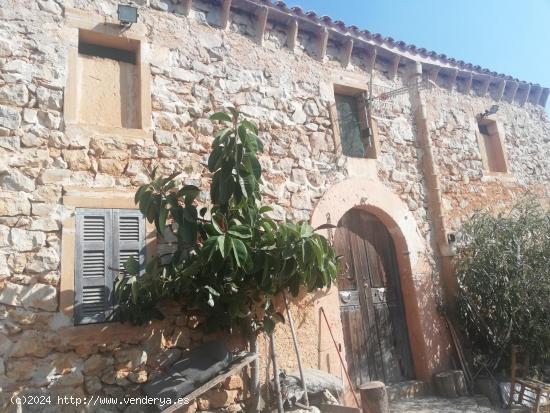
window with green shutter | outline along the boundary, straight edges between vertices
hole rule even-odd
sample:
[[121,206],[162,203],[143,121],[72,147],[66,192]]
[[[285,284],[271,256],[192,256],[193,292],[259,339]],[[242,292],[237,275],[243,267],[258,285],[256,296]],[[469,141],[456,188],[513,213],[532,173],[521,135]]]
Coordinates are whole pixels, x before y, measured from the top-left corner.
[[113,311],[116,304],[114,298],[114,285],[120,271],[128,258],[132,257],[140,263],[140,267],[144,268],[145,252],[145,223],[141,213],[137,210],[113,209],[76,209],[76,247],[75,270],[75,324],[85,324],[109,321],[113,319]]
[[372,146],[371,139],[371,132],[367,120],[367,112],[365,104],[365,99],[362,93],[355,95],[335,94],[335,99],[337,116],[341,145],[343,155],[351,157],[366,158],[375,158],[376,156],[370,148]]

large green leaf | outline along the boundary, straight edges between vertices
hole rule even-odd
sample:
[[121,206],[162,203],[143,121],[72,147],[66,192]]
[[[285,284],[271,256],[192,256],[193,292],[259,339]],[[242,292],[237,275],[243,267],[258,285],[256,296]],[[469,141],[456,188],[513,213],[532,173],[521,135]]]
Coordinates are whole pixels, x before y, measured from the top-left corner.
[[222,121],[232,122],[232,118],[230,116],[223,112],[217,112],[209,116],[210,121],[211,120],[215,120]]

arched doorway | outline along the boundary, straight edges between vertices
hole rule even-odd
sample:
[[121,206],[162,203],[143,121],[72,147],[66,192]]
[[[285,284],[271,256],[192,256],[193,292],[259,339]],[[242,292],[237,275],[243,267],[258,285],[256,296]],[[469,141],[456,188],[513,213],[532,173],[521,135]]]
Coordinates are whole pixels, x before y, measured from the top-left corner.
[[387,384],[400,382],[414,378],[414,371],[410,347],[395,246],[388,229],[375,215],[360,208],[353,208],[343,215],[334,234],[334,245],[342,260],[341,273],[338,279],[340,310],[349,371],[356,385],[374,380],[380,380]]

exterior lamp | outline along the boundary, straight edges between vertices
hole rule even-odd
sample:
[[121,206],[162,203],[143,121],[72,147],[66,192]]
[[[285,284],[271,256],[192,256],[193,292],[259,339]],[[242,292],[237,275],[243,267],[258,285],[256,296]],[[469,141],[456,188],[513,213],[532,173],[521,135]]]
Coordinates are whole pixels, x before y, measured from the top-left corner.
[[490,115],[497,113],[498,109],[499,111],[499,106],[497,105],[492,105],[490,108],[483,113],[480,114],[480,118],[484,118]]
[[117,11],[118,19],[122,25],[130,25],[137,22],[138,14],[137,7],[130,5],[119,4]]

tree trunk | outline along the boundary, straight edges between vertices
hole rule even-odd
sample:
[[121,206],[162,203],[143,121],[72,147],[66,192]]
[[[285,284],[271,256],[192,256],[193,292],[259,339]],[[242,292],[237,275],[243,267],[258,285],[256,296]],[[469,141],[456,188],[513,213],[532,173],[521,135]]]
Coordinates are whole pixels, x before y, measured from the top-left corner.
[[[259,357],[254,360],[252,364],[251,375],[252,382],[251,385],[251,391],[252,397],[250,407],[250,411],[259,413],[261,411],[260,404],[260,362]],[[254,353],[258,353],[257,342],[257,334],[253,332],[250,335],[249,343],[250,345],[250,351]]]
[[270,336],[270,349],[273,366],[274,377],[275,391],[277,403],[277,409],[278,413],[284,413],[280,383],[278,366],[275,351],[275,342],[274,335],[273,332]]

